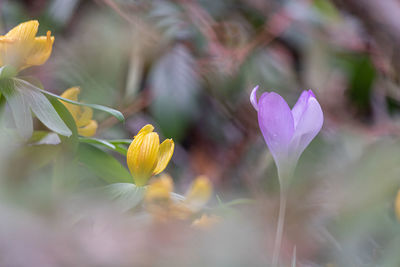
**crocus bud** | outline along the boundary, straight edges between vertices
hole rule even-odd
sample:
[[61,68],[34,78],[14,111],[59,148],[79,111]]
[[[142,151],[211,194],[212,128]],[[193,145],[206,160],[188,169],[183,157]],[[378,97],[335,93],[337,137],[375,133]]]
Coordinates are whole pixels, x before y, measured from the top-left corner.
[[272,92],[267,92],[263,93],[257,102],[257,94],[258,86],[256,86],[251,93],[250,100],[252,104],[258,113],[259,126],[269,149],[274,159],[278,169],[278,174],[281,180],[287,176],[291,176],[294,169],[300,156],[304,150],[319,132],[323,124],[323,113],[320,105],[311,90],[303,91],[297,102],[291,110],[284,99],[279,94]]

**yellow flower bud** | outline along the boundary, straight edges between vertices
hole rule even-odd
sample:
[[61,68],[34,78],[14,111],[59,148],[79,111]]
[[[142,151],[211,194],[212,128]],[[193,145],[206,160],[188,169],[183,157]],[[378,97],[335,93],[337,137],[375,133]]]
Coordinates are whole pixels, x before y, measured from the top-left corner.
[[13,66],[19,70],[21,70],[34,65],[41,65],[45,63],[51,54],[54,38],[49,30],[46,36],[42,36],[36,37],[39,25],[39,22],[35,20],[31,20],[20,24],[12,29],[5,35],[0,37],[0,66],[9,65]]
[[[77,130],[79,135],[83,136],[88,137],[95,135],[98,127],[97,121],[93,120],[92,121],[93,111],[90,107],[83,107],[61,101],[70,112],[77,126]],[[78,96],[80,92],[80,87],[73,87],[66,90],[61,96],[62,97],[74,101],[78,101]]]
[[174,149],[174,142],[170,139],[165,140],[161,145],[159,142],[159,137],[157,133],[153,132],[154,127],[149,124],[144,126],[134,138],[128,149],[127,156],[127,164],[130,171],[137,186],[142,186],[146,184],[149,178],[163,171],[166,167],[172,156]]

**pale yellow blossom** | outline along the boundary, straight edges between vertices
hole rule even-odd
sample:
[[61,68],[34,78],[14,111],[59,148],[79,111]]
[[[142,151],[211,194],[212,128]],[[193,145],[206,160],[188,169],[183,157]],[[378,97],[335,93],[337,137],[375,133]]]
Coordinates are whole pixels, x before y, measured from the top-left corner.
[[46,36],[42,36],[36,37],[39,25],[38,20],[32,20],[20,24],[9,31],[6,35],[0,36],[0,65],[2,66],[7,65],[15,67],[17,70],[21,70],[31,66],[44,64],[51,54],[54,40],[54,36],[51,36],[51,32],[48,30]]
[[[93,110],[88,107],[83,107],[73,104],[62,101],[62,102],[69,111],[75,121],[77,128],[78,134],[82,136],[89,137],[95,135],[98,127],[98,122],[92,119],[93,115]],[[80,87],[73,87],[66,90],[61,96],[62,97],[74,101],[78,101],[78,96],[80,92]]]

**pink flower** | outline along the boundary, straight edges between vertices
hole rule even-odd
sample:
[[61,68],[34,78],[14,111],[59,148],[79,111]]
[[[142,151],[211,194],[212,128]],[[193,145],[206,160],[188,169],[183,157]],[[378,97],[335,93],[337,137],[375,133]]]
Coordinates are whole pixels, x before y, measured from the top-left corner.
[[258,113],[259,126],[269,149],[275,161],[278,168],[278,174],[281,179],[284,176],[291,175],[301,154],[319,132],[323,124],[323,113],[320,105],[311,90],[303,91],[297,102],[291,110],[284,99],[279,94],[272,92],[267,92],[263,93],[257,102],[257,94],[258,86],[256,86],[251,93],[250,100],[252,104]]

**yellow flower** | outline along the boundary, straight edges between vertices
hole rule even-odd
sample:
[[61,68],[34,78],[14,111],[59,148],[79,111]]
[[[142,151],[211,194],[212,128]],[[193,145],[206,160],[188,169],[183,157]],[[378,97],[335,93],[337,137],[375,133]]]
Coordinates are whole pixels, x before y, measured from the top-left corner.
[[[74,119],[77,126],[78,134],[82,136],[89,137],[95,135],[98,125],[96,121],[92,119],[93,114],[93,110],[88,107],[83,107],[61,101],[69,111]],[[73,87],[66,90],[61,96],[62,97],[74,101],[78,101],[78,96],[80,92],[80,87]]]
[[397,194],[395,202],[395,213],[398,220],[399,222],[400,220],[400,189],[397,193]]
[[193,209],[196,210],[200,209],[205,206],[205,205],[209,200],[211,196],[212,192],[212,185],[209,179],[205,176],[198,176],[193,182],[190,188],[187,192],[185,196],[185,203]]
[[31,20],[20,24],[9,31],[6,35],[0,36],[0,66],[10,65],[19,70],[21,70],[34,65],[41,65],[45,63],[49,57],[51,53],[54,40],[54,36],[51,36],[51,32],[47,30],[47,35],[36,37],[39,25],[39,22],[35,20]]
[[165,221],[169,219],[173,219],[186,220],[205,206],[211,196],[212,190],[212,185],[206,176],[200,176],[195,179],[186,194],[183,200],[178,200],[171,197],[173,193],[173,183],[172,178],[168,175],[165,174],[151,182],[146,191],[145,197],[145,201],[147,209],[154,217],[161,221]]
[[172,193],[174,185],[172,179],[169,175],[165,174],[164,174],[159,178],[157,179],[149,185],[146,191],[145,197],[145,201],[148,203],[153,203],[157,202],[160,203],[164,202],[165,203],[170,201],[171,200],[170,195]]
[[160,173],[165,169],[171,158],[174,150],[174,143],[172,139],[167,139],[160,144],[158,134],[154,132],[153,133],[154,127],[149,124],[144,126],[134,138],[128,149],[127,156],[127,164],[137,186],[141,186],[145,185],[150,177]]

